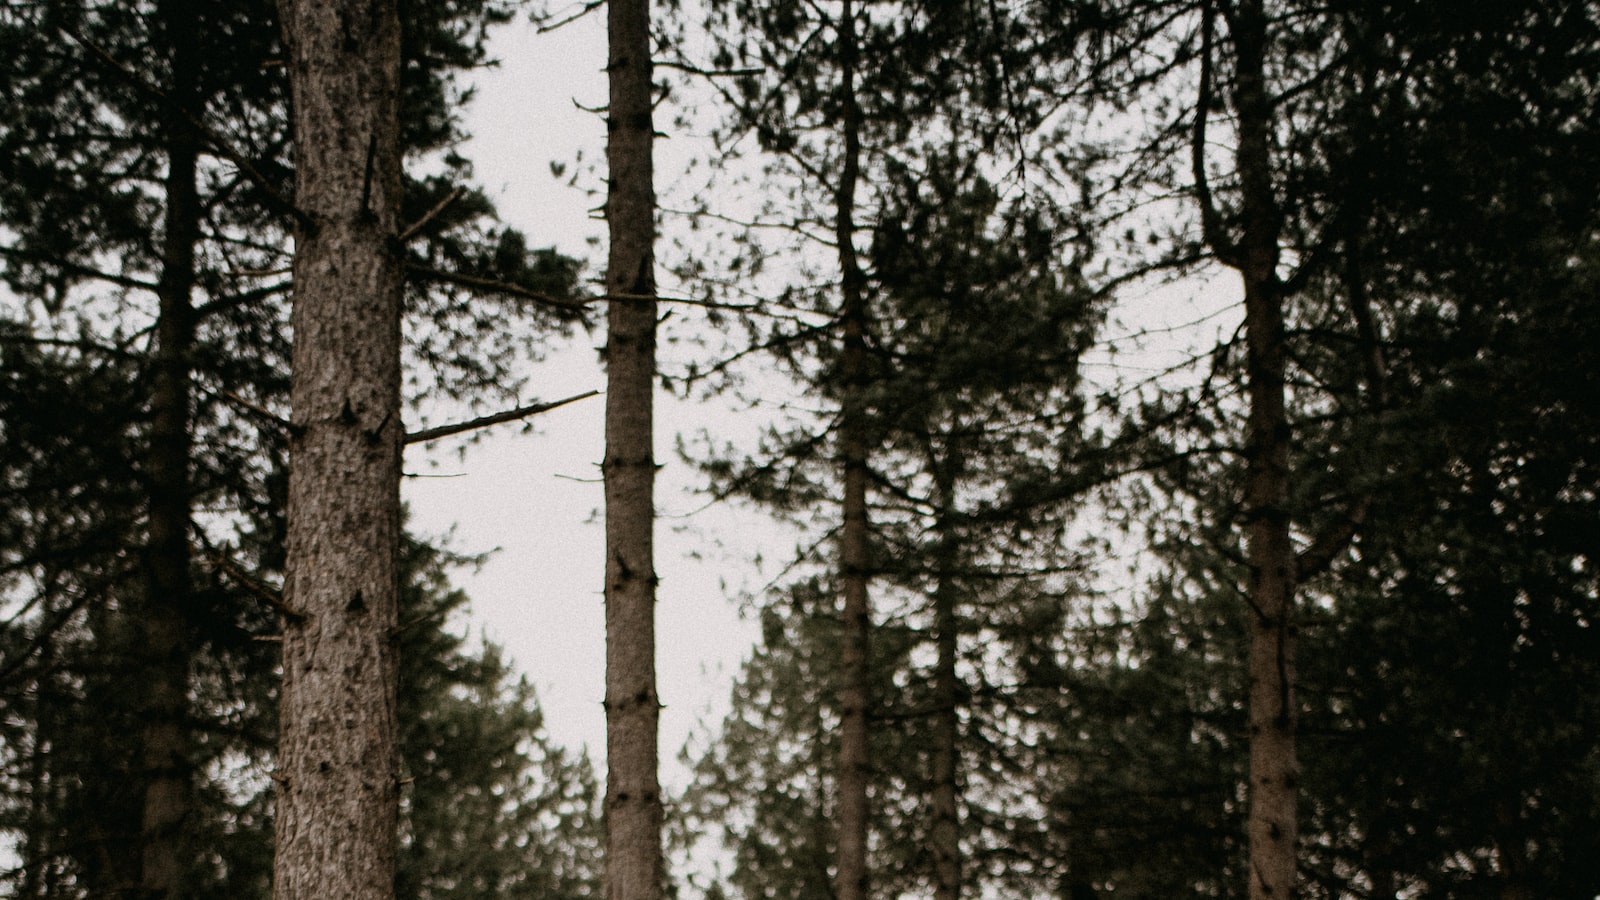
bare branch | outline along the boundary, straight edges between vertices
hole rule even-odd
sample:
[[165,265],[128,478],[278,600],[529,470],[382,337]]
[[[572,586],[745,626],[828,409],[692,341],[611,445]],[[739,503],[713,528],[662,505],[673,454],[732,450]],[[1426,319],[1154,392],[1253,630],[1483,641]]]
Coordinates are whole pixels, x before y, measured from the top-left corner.
[[1191,144],[1191,165],[1201,217],[1203,237],[1219,260],[1230,267],[1238,268],[1240,261],[1240,248],[1226,233],[1211,190],[1205,164],[1206,134],[1213,89],[1213,45],[1214,11],[1208,3],[1202,15],[1202,44],[1200,55],[1199,95],[1197,99]]
[[465,188],[457,187],[448,194],[418,220],[403,230],[399,238],[400,243],[404,245],[409,243],[430,223],[465,193]]
[[519,420],[597,395],[600,391],[592,390],[555,401],[529,405],[463,422],[446,425],[406,434],[404,440],[406,445],[430,441],[456,434],[507,422]]
[[407,265],[407,271],[422,278],[483,292],[503,294],[563,309],[582,310],[595,301],[591,298],[566,298],[530,289],[517,284],[496,279],[448,271],[410,261]]
[[218,395],[228,402],[242,409],[260,419],[279,428],[290,435],[296,435],[303,431],[302,427],[276,414],[269,410],[230,391],[223,391]]
[[605,5],[606,0],[588,0],[575,12],[567,15],[562,19],[546,24],[540,24],[537,29],[537,33],[542,35],[556,30],[580,19],[584,16]]

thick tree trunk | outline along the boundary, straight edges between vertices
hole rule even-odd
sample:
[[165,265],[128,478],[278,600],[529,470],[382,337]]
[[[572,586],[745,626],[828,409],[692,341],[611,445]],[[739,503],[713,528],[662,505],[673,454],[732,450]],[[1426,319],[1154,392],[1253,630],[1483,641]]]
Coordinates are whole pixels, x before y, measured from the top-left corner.
[[843,158],[836,198],[835,234],[841,271],[842,385],[839,437],[843,487],[840,576],[843,601],[840,658],[840,723],[837,815],[838,827],[836,900],[867,900],[869,893],[868,853],[870,758],[869,736],[871,616],[869,594],[870,560],[870,526],[867,503],[868,463],[865,399],[867,368],[865,284],[855,249],[855,198],[860,162],[860,109],[855,96],[856,44],[853,0],[843,0],[838,29],[841,76]]
[[1296,566],[1288,509],[1290,430],[1286,409],[1283,286],[1278,276],[1280,218],[1271,181],[1271,103],[1265,85],[1266,20],[1260,0],[1239,3],[1233,21],[1237,57],[1235,106],[1239,131],[1237,161],[1242,193],[1242,229],[1238,258],[1245,292],[1248,400],[1246,483],[1244,511],[1249,577],[1247,595],[1253,611],[1249,656],[1249,896],[1254,900],[1282,900],[1296,894],[1297,790],[1294,605]]
[[164,116],[168,157],[165,191],[166,215],[151,398],[152,421],[146,468],[149,526],[142,595],[136,614],[145,649],[138,675],[144,680],[140,765],[143,796],[140,849],[141,895],[150,898],[177,897],[189,864],[184,829],[191,810],[192,770],[187,706],[193,593],[188,532],[191,514],[190,480],[191,438],[190,358],[194,332],[192,300],[200,211],[196,183],[199,140],[190,118],[199,118],[192,11],[168,1],[159,7],[173,69]]
[[653,138],[649,0],[612,0],[608,7],[610,101],[608,123],[609,189],[606,208],[610,239],[607,275],[608,313],[605,485],[606,522],[607,760],[605,881],[608,900],[651,900],[660,896],[664,872],[661,844],[663,810],[658,781],[658,698],[655,674],[655,574],[653,560],[653,393],[655,376],[656,318],[653,245],[655,236],[652,147]]
[[296,235],[291,444],[285,601],[290,610],[284,633],[274,896],[286,900],[334,897],[367,900],[393,897],[398,785],[395,634],[400,530],[399,482],[403,429],[400,410],[400,306],[403,282],[398,234],[401,187],[398,117],[400,55],[399,24],[394,0],[281,0],[294,107],[297,207],[303,217]]

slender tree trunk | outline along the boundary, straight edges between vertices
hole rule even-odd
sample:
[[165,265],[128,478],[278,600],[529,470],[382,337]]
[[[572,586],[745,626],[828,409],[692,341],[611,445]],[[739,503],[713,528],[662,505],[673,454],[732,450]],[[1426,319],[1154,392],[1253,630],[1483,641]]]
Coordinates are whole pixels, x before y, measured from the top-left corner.
[[190,478],[191,444],[191,356],[194,331],[192,299],[200,212],[196,183],[199,142],[190,118],[198,118],[198,74],[195,59],[193,11],[169,0],[159,7],[173,70],[164,119],[169,160],[165,186],[166,216],[151,399],[152,422],[146,472],[149,507],[149,532],[137,626],[142,631],[144,660],[137,675],[144,679],[140,765],[143,795],[140,849],[141,895],[150,899],[180,896],[183,876],[189,867],[184,828],[191,813],[192,771],[187,701],[192,635],[192,586],[188,532],[191,514]]
[[398,238],[401,185],[398,120],[400,56],[399,21],[394,0],[281,0],[294,108],[297,207],[303,219],[296,234],[292,403],[295,432],[291,444],[285,600],[290,609],[284,633],[274,896],[286,900],[335,897],[366,900],[393,897],[398,803],[395,634],[400,530],[399,483],[403,429],[400,410],[400,305],[403,282]]
[[1505,797],[1495,802],[1496,831],[1495,836],[1495,855],[1501,887],[1499,892],[1500,900],[1534,900],[1535,895],[1530,876],[1530,862],[1528,857],[1526,833],[1520,822],[1518,813],[1520,798]]
[[843,0],[838,28],[841,75],[843,157],[836,198],[835,234],[841,271],[842,387],[839,435],[843,488],[840,575],[843,603],[840,657],[841,668],[839,757],[837,814],[838,829],[836,900],[867,900],[869,893],[868,853],[870,758],[869,738],[871,613],[869,595],[870,559],[870,526],[867,503],[868,463],[865,398],[867,368],[865,284],[855,249],[855,193],[859,176],[861,112],[855,96],[856,42],[853,0]]
[[935,710],[934,745],[932,751],[932,818],[930,839],[934,865],[934,900],[959,900],[962,884],[958,780],[960,765],[959,734],[960,685],[956,665],[959,630],[956,600],[956,586],[953,582],[954,540],[947,517],[953,503],[953,480],[940,473],[938,479],[940,514],[935,526],[939,549],[937,579],[934,591],[934,625],[937,645],[933,686]]
[[608,122],[609,185],[606,209],[610,240],[607,274],[608,314],[605,485],[606,523],[606,677],[607,761],[605,882],[608,900],[651,900],[660,896],[664,872],[661,844],[663,810],[658,781],[658,735],[659,703],[655,673],[655,575],[653,559],[653,393],[656,370],[656,313],[653,246],[655,237],[652,146],[653,138],[649,0],[611,0],[608,6],[610,100]]
[[1245,524],[1249,578],[1247,596],[1253,610],[1249,657],[1250,804],[1249,809],[1250,897],[1255,900],[1282,900],[1296,895],[1297,791],[1294,606],[1296,563],[1287,505],[1290,470],[1290,428],[1285,405],[1284,288],[1278,276],[1280,218],[1271,181],[1271,104],[1265,85],[1266,18],[1260,0],[1243,0],[1234,12],[1233,27],[1237,58],[1235,106],[1239,128],[1237,159],[1242,195],[1242,228],[1238,259],[1245,292],[1248,400]]
[[54,780],[50,777],[48,751],[56,741],[57,678],[53,644],[48,643],[40,649],[38,675],[34,686],[33,713],[34,725],[28,761],[28,805],[24,828],[17,847],[21,857],[21,874],[17,897],[30,898],[50,896],[51,872],[56,866],[55,833],[48,813],[55,802]]

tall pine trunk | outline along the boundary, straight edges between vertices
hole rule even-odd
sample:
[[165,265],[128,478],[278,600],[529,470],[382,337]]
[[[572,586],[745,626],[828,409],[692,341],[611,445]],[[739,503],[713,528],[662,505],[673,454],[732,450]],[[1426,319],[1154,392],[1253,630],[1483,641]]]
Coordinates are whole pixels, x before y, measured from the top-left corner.
[[1244,0],[1234,13],[1233,26],[1237,71],[1234,104],[1238,119],[1237,166],[1241,184],[1242,226],[1237,258],[1245,293],[1248,401],[1246,478],[1244,506],[1248,576],[1247,596],[1253,612],[1248,659],[1249,703],[1249,896],[1254,900],[1282,900],[1296,894],[1298,764],[1296,756],[1295,640],[1294,605],[1297,560],[1291,539],[1288,503],[1290,468],[1290,429],[1285,400],[1284,287],[1278,276],[1280,219],[1271,179],[1272,108],[1265,82],[1266,17],[1260,0]]
[[393,897],[398,803],[395,634],[400,530],[399,482],[403,433],[400,408],[401,164],[398,133],[400,32],[395,0],[280,0],[293,94],[297,206],[300,215],[294,265],[292,417],[285,600],[290,609],[284,632],[274,896],[286,900],[334,897],[368,900]]
[[869,597],[870,527],[867,504],[868,446],[865,400],[867,368],[865,279],[855,252],[855,205],[861,153],[861,111],[855,95],[857,51],[853,0],[843,0],[837,34],[840,54],[843,155],[836,197],[835,235],[841,272],[842,383],[839,440],[843,483],[840,576],[843,604],[840,656],[840,717],[837,815],[838,833],[835,894],[838,900],[867,900],[869,893],[868,851],[870,759],[869,739],[871,614]]
[[660,895],[664,872],[661,844],[663,809],[657,775],[659,702],[655,674],[655,620],[653,407],[656,337],[654,258],[653,136],[649,0],[611,0],[608,6],[609,74],[608,156],[609,184],[606,208],[610,242],[606,281],[608,304],[606,447],[604,466],[606,517],[606,680],[607,758],[605,882],[608,900],[652,900]]
[[939,511],[934,531],[938,544],[933,602],[936,654],[933,678],[934,722],[931,767],[932,784],[930,844],[934,861],[934,900],[959,900],[962,886],[962,864],[959,815],[960,727],[960,684],[957,671],[959,627],[955,578],[957,538],[949,521],[954,502],[954,479],[938,459],[929,459],[937,483]]
[[142,807],[139,847],[142,897],[179,897],[188,863],[184,830],[191,813],[192,769],[187,709],[193,593],[189,544],[191,436],[191,363],[194,329],[192,300],[200,211],[196,184],[199,140],[192,122],[200,117],[193,12],[170,0],[159,7],[172,73],[163,118],[168,157],[165,191],[166,202],[151,401],[152,420],[146,472],[150,522],[141,599],[136,615],[145,650],[138,675],[144,680],[140,764]]

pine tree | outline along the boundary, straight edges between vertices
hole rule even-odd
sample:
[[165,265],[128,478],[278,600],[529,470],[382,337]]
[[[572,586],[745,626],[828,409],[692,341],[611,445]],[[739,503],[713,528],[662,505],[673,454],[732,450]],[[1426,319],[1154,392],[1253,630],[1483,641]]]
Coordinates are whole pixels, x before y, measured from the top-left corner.
[[400,83],[400,20],[394,3],[358,2],[331,5],[286,3],[281,7],[293,99],[297,216],[293,317],[292,422],[284,600],[283,678],[276,774],[274,896],[288,898],[337,895],[355,898],[391,898],[394,890],[399,773],[396,697],[398,670],[392,639],[398,622],[399,480],[404,431],[400,407],[400,329],[404,274],[395,246],[401,232]]
[[[225,4],[163,18],[155,8],[52,3],[6,12],[7,124],[0,134],[8,239],[0,250],[17,303],[8,298],[6,347],[48,347],[62,379],[69,369],[128,371],[121,397],[151,396],[150,408],[94,416],[105,458],[140,460],[132,472],[49,474],[37,460],[17,463],[20,479],[62,492],[61,521],[81,521],[133,553],[50,539],[43,527],[15,543],[17,572],[58,572],[19,582],[19,593],[36,598],[7,671],[18,686],[42,676],[70,696],[93,697],[126,710],[128,685],[151,684],[140,693],[169,698],[164,713],[127,718],[63,698],[58,723],[93,717],[97,725],[71,733],[111,755],[132,744],[141,729],[163,741],[142,773],[82,756],[81,766],[55,742],[28,763],[58,784],[83,784],[79,832],[93,839],[51,840],[51,862],[93,890],[130,890],[151,856],[146,890],[172,890],[174,855],[186,857],[182,891],[189,896],[230,881],[234,862],[215,839],[234,802],[219,781],[238,754],[259,761],[272,730],[262,725],[275,653],[265,638],[275,616],[263,590],[281,568],[281,481],[286,433],[271,410],[283,408],[286,379],[286,106],[276,23],[268,4]],[[571,294],[577,266],[549,251],[530,251],[519,233],[482,224],[491,209],[479,194],[459,184],[470,169],[452,154],[441,175],[407,183],[411,328],[408,351],[421,367],[410,392],[464,397],[476,405],[516,393],[508,367],[530,342],[510,330],[486,330],[482,323],[508,315],[545,327],[553,319],[539,310]],[[451,69],[481,62],[483,27],[509,14],[490,4],[418,8],[402,31],[409,146],[420,155],[455,141]],[[184,207],[181,155],[183,141],[200,154],[192,185],[199,197]],[[160,798],[145,839],[138,837],[146,781]],[[152,665],[140,628],[162,631],[163,666]],[[148,297],[156,329],[113,310],[143,310]],[[73,572],[85,589],[62,594],[61,576]],[[463,284],[492,296],[469,306]],[[67,438],[64,419],[39,416]],[[38,654],[54,641],[47,670]],[[57,790],[56,805],[80,802]]]
[[606,280],[608,310],[605,481],[606,503],[606,692],[608,772],[606,794],[606,894],[612,900],[647,900],[660,896],[665,878],[662,845],[663,806],[658,779],[658,724],[660,703],[655,680],[654,458],[653,394],[656,374],[655,227],[650,20],[648,0],[629,0],[608,5],[610,102],[608,112],[608,190],[605,209],[610,238]]
[[401,755],[404,769],[396,896],[408,900],[532,896],[577,900],[598,892],[603,841],[597,781],[587,758],[560,747],[548,736],[532,687],[515,675],[498,647],[486,642],[474,648],[453,632],[452,614],[466,606],[467,597],[449,584],[447,567],[474,562],[409,539],[402,559],[407,576],[401,589],[401,655],[410,662],[401,668],[398,712]]

